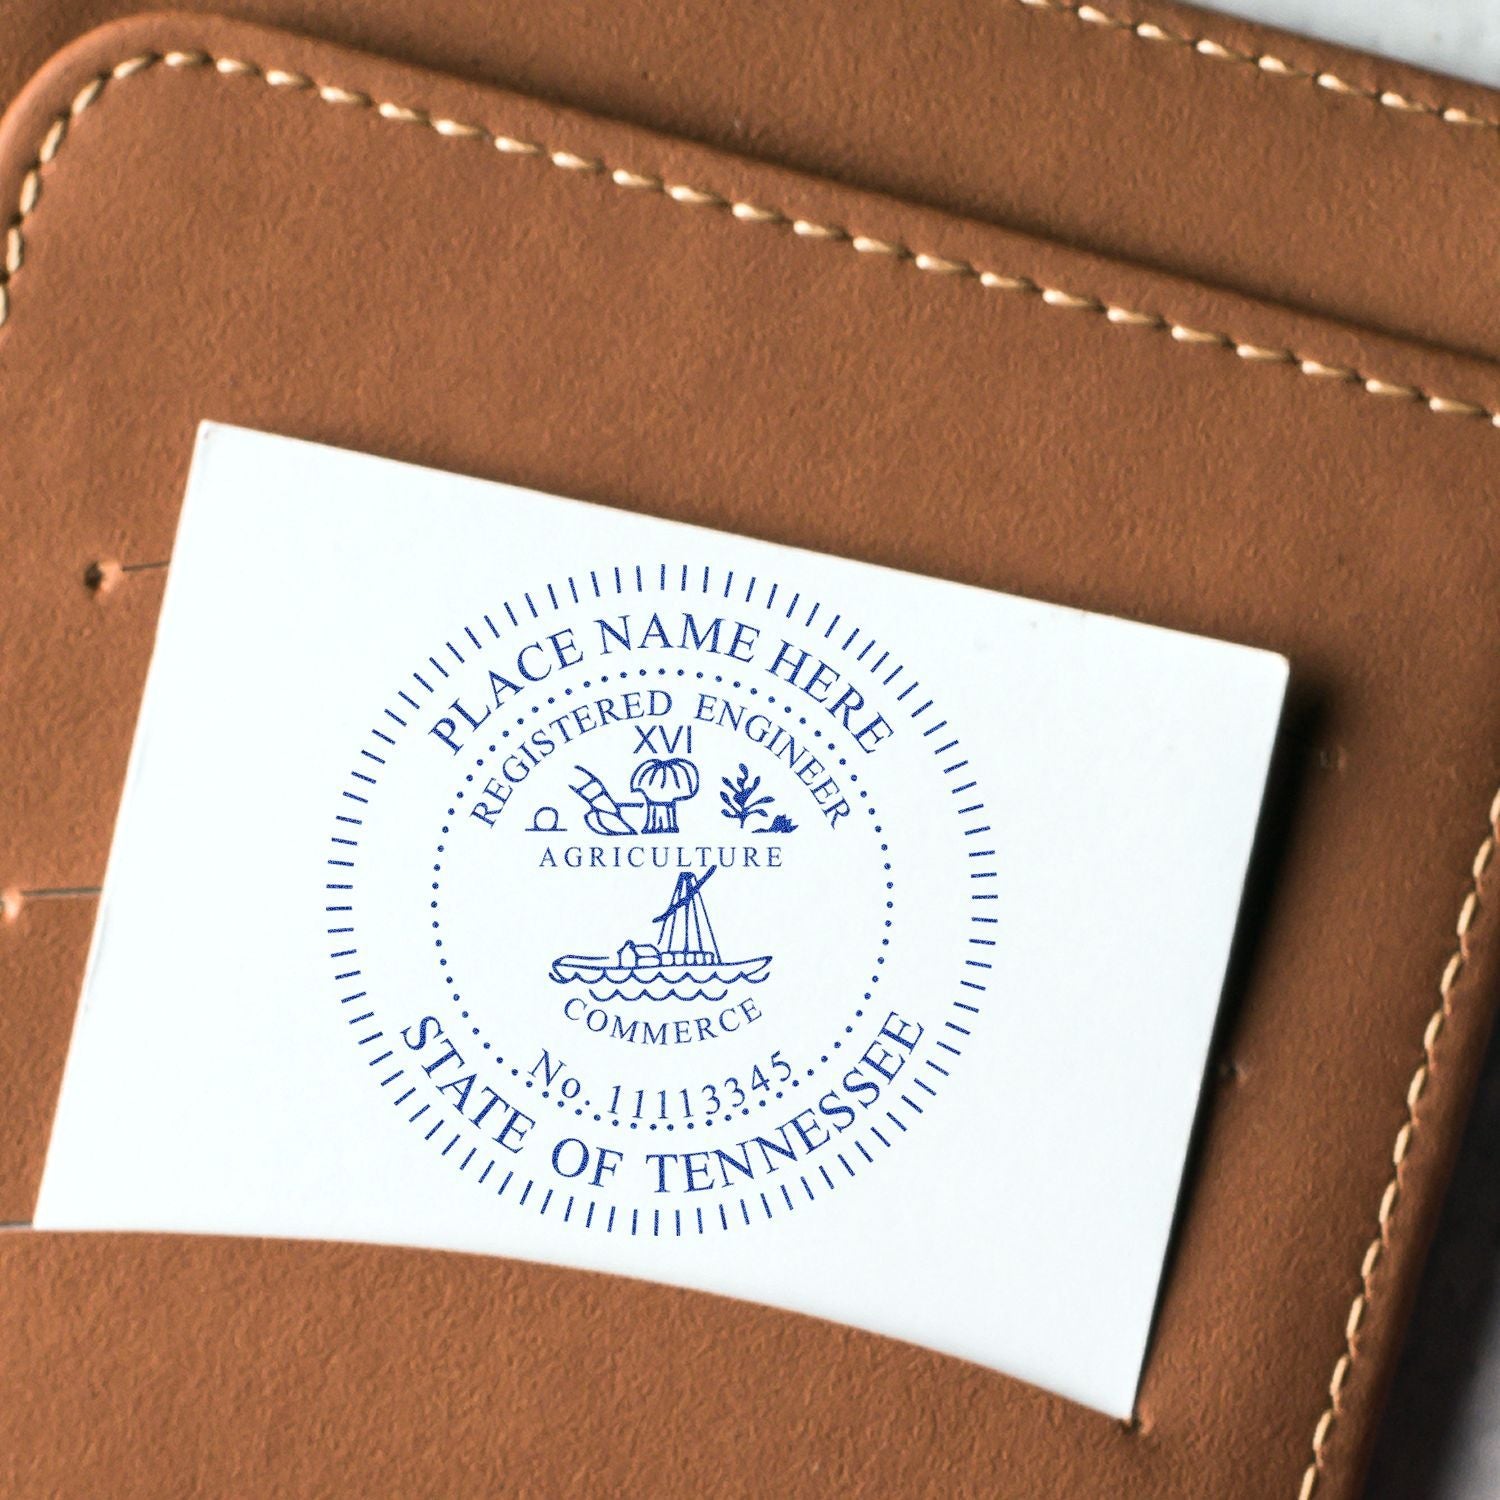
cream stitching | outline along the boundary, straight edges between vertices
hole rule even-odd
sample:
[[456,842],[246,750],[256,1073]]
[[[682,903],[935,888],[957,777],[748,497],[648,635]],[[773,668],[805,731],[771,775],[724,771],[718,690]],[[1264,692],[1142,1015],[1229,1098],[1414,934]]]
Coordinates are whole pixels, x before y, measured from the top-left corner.
[[1171,31],[1149,22],[1132,22],[1077,0],[1011,0],[1029,9],[1071,17],[1084,24],[1125,33],[1137,39],[1185,49],[1196,56],[1250,67],[1264,75],[1309,83],[1333,95],[1360,98],[1405,116],[1425,116],[1451,126],[1500,130],[1500,122],[1454,106],[1435,105],[1391,91],[1354,84],[1329,71],[1299,67],[1275,56],[1232,48],[1210,39]]
[[11,284],[24,263],[24,226],[40,200],[43,172],[61,150],[73,121],[100,99],[109,83],[136,76],[159,65],[172,70],[211,68],[220,75],[253,78],[276,90],[310,94],[330,105],[368,110],[388,120],[429,129],[442,138],[476,140],[507,156],[533,158],[561,171],[602,177],[619,189],[657,194],[679,205],[726,213],[738,221],[787,229],[801,238],[844,245],[858,254],[889,258],[925,273],[967,281],[985,290],[1036,298],[1047,307],[1102,316],[1110,325],[1164,333],[1180,344],[1209,346],[1253,363],[1285,365],[1304,377],[1354,387],[1371,396],[1420,404],[1436,414],[1480,418],[1500,428],[1500,411],[1472,401],[1435,394],[1413,385],[1372,376],[1351,366],[1327,364],[1284,347],[1256,345],[1219,332],[1183,325],[1159,314],[1113,305],[1097,297],[1041,284],[1025,274],[1006,274],[982,268],[969,261],[916,250],[903,243],[849,231],[843,227],[792,216],[780,210],[729,198],[707,188],[669,182],[657,175],[611,166],[602,160],[538,142],[520,139],[356,91],[321,83],[304,73],[260,66],[238,59],[185,50],[135,55],[87,82],[45,131],[35,161],[23,176],[16,213],[8,230],[0,276],[0,327],[10,318]]
[[1312,1441],[1312,1457],[1301,1477],[1299,1500],[1312,1500],[1324,1467],[1326,1446],[1340,1414],[1343,1392],[1357,1356],[1357,1338],[1373,1294],[1373,1280],[1389,1243],[1391,1225],[1399,1202],[1402,1168],[1408,1156],[1418,1124],[1417,1109],[1434,1066],[1434,1052],[1446,1020],[1452,1011],[1453,992],[1468,961],[1471,935],[1480,906],[1480,888],[1500,840],[1500,795],[1498,791],[1489,809],[1490,827],[1471,864],[1471,884],[1461,904],[1456,925],[1456,945],[1444,967],[1438,983],[1438,1003],[1428,1019],[1422,1035],[1422,1057],[1407,1087],[1405,1116],[1397,1131],[1391,1154],[1391,1174],[1381,1193],[1377,1213],[1377,1231],[1365,1250],[1360,1267],[1360,1290],[1355,1294],[1345,1321],[1343,1349],[1336,1360],[1328,1388],[1328,1402],[1315,1424]]

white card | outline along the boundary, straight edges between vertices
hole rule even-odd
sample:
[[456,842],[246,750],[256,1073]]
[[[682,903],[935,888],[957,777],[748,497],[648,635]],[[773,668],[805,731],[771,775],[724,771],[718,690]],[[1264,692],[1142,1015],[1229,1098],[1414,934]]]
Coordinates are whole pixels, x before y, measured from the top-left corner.
[[1134,1400],[1286,680],[1286,661],[1265,652],[240,429],[205,424],[199,438],[37,1213],[38,1226],[336,1238],[495,1253],[658,1280],[827,1317],[988,1365],[1121,1417]]

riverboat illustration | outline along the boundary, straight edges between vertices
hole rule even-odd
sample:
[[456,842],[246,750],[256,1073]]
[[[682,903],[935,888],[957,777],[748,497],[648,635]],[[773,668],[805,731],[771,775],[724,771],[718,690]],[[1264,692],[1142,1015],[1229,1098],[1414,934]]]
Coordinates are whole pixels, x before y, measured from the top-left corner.
[[667,908],[651,919],[658,925],[654,942],[627,939],[613,955],[564,954],[551,963],[550,978],[557,983],[582,983],[596,1000],[692,1000],[723,1001],[734,983],[760,984],[770,975],[771,955],[744,959],[723,958],[701,893],[718,866],[711,866],[699,878],[688,872],[679,873]]

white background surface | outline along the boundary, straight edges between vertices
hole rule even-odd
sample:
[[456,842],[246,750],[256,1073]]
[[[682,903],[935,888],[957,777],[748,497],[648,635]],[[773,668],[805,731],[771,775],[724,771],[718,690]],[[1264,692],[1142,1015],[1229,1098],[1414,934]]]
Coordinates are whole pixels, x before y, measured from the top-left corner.
[[1397,59],[1492,86],[1500,85],[1500,4],[1495,0],[1231,0],[1212,6],[1216,10]]
[[[1491,1048],[1480,1095],[1389,1405],[1366,1500],[1493,1500],[1500,1495],[1500,1044]],[[1500,86],[1500,0],[1230,0],[1213,8],[1373,52],[1495,87]],[[1489,150],[1496,169],[1495,190],[1500,192],[1500,151],[1492,138],[1472,141],[1473,150]]]

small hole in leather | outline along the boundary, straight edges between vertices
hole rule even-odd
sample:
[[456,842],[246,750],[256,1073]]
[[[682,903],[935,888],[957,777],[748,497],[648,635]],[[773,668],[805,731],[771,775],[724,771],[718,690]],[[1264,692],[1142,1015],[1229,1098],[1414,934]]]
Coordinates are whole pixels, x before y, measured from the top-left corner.
[[99,560],[89,564],[84,573],[84,581],[87,588],[94,593],[102,595],[111,591],[123,575],[123,569],[120,563],[114,560]]
[[84,582],[91,591],[101,595],[110,592],[128,575],[140,573],[163,571],[169,566],[169,560],[129,563],[121,563],[111,558],[91,563],[85,570]]

